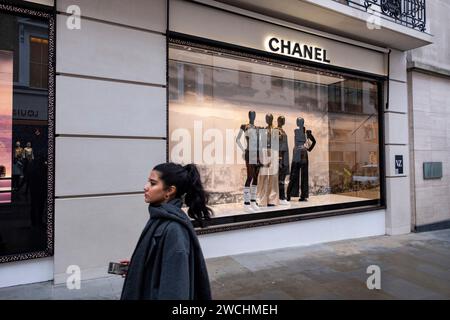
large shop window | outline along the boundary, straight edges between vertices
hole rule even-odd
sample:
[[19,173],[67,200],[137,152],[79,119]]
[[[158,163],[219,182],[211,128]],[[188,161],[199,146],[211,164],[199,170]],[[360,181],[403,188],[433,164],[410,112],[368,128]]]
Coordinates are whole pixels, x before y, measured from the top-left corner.
[[327,208],[364,205],[380,203],[380,170],[378,105],[379,101],[378,82],[332,72],[245,55],[235,54],[226,51],[174,42],[169,47],[169,157],[171,161],[182,163],[195,162],[200,169],[216,218],[251,214],[255,216],[273,212],[273,216],[282,211],[292,210],[292,214],[298,214],[316,208],[322,210]]
[[[47,222],[48,198],[48,116],[49,94],[48,90],[49,26],[48,20],[18,16],[6,13],[0,13],[0,262],[8,261],[7,257],[16,256],[13,260],[32,258],[34,253],[43,252],[49,247]],[[17,255],[30,254],[19,259]]]

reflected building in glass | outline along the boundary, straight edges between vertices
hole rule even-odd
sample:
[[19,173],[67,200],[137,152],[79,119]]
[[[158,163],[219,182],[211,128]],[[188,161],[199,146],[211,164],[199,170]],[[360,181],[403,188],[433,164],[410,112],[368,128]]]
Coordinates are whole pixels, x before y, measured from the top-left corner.
[[0,180],[0,255],[4,256],[43,251],[48,248],[47,225],[47,197],[48,175],[47,171],[48,151],[48,129],[49,29],[48,23],[44,20],[8,14],[0,13],[0,147],[0,168],[4,168]]
[[[378,111],[378,82],[322,70],[294,65],[274,60],[250,58],[203,49],[199,47],[172,44],[169,49],[169,150],[172,161],[187,163],[193,161],[200,166],[204,182],[211,195],[211,203],[214,207],[217,215],[234,215],[247,213],[242,205],[246,167],[239,149],[226,138],[231,134],[236,137],[240,126],[248,120],[248,112],[253,109],[256,114],[255,125],[261,129],[266,127],[266,114],[272,114],[275,119],[281,116],[285,117],[285,129],[291,159],[294,145],[294,132],[297,127],[296,120],[299,116],[304,119],[305,129],[311,131],[316,141],[314,150],[309,152],[308,183],[310,198],[308,203],[300,203],[292,198],[289,208],[319,206],[380,199],[380,191]],[[201,157],[196,156],[193,148],[180,153],[180,145],[186,142],[177,138],[180,127],[185,130],[193,146],[200,148]],[[286,206],[260,207],[266,210],[286,209]],[[204,139],[210,130],[215,130],[214,137]],[[214,161],[209,163],[203,158],[209,155]],[[285,186],[289,184],[290,175],[286,176]],[[258,174],[263,179],[264,172]],[[278,194],[280,190],[272,190]],[[194,143],[200,140],[201,144]]]

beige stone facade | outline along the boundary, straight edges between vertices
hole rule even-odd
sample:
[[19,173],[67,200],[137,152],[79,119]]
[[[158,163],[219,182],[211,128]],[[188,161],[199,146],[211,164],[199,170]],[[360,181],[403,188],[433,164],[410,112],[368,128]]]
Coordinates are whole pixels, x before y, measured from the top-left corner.
[[[434,44],[410,51],[408,55],[408,71],[410,143],[412,187],[413,194],[412,201],[412,221],[415,229],[420,230],[434,224],[446,224],[450,219],[450,47],[449,43],[450,31],[450,26],[447,21],[450,10],[450,3],[445,0],[438,0],[434,1],[427,1],[428,29],[434,36]],[[443,175],[442,179],[423,180],[423,162],[442,162]]]

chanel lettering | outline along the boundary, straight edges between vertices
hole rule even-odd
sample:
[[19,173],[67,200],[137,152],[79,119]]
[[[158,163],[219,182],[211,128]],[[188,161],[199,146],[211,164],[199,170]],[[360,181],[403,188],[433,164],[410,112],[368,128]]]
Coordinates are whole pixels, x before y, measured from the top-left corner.
[[299,43],[287,40],[279,39],[274,37],[269,39],[268,46],[269,44],[269,49],[273,52],[290,55],[298,58],[315,61],[323,63],[331,63],[327,56],[327,50],[322,48],[304,44]]

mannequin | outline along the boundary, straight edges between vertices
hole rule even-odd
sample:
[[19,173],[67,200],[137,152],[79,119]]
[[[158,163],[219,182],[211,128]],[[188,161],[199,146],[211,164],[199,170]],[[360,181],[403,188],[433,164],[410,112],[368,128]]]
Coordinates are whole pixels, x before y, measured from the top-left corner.
[[23,149],[24,167],[24,178],[22,182],[22,185],[26,183],[26,186],[25,193],[28,193],[29,187],[29,180],[30,170],[31,164],[34,159],[34,157],[33,150],[31,146],[31,142],[27,142],[27,146]]
[[[255,211],[260,210],[256,200],[256,193],[258,182],[258,177],[260,168],[259,151],[259,128],[254,124],[256,116],[256,111],[248,111],[249,124],[241,124],[240,130],[236,138],[236,142],[238,146],[243,152],[246,165],[246,169],[247,176],[244,188],[244,207],[249,211]],[[246,140],[246,147],[244,148],[241,143],[241,138],[244,133]]]
[[17,191],[20,189],[21,185],[20,180],[23,175],[23,162],[24,150],[21,146],[21,142],[17,140],[16,145],[14,152],[14,156],[12,170],[12,187],[13,191]]
[[15,158],[19,158],[21,159],[23,158],[24,150],[21,146],[21,142],[19,141],[16,142],[15,153]]
[[31,142],[28,142],[26,146],[23,150],[24,154],[24,158],[28,160],[29,161],[34,160],[34,156],[33,151],[31,144]]
[[286,199],[285,190],[285,181],[286,177],[289,173],[289,155],[288,138],[286,133],[283,128],[285,124],[285,116],[279,116],[277,120],[278,125],[276,129],[279,139],[279,169],[278,174],[279,180],[278,178],[279,184],[279,197],[281,205],[289,205],[289,203]]
[[262,144],[261,148],[262,154],[262,161],[263,165],[260,170],[259,175],[259,181],[257,193],[261,206],[275,206],[279,204],[278,175],[278,153],[279,155],[278,147],[273,139],[278,139],[277,132],[275,132],[273,125],[273,120],[274,118],[272,114],[266,114],[266,123],[267,125],[265,129],[261,131],[261,138]]
[[293,158],[291,168],[290,179],[287,191],[287,200],[289,201],[291,197],[295,197],[299,196],[299,186],[300,182],[299,179],[301,173],[301,192],[299,201],[306,201],[309,196],[309,188],[308,165],[309,167],[308,152],[312,151],[316,143],[316,141],[312,134],[311,130],[305,130],[303,118],[300,117],[296,119],[298,128],[294,130],[295,136],[295,145],[293,151]]

